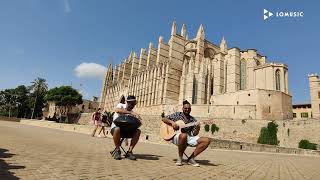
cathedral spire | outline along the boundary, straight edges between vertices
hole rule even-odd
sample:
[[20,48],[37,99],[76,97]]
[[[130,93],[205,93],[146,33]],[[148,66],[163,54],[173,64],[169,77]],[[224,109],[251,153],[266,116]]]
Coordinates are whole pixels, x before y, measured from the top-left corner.
[[186,38],[186,26],[187,25],[183,24],[181,30],[181,36],[185,38]]
[[174,20],[172,24],[171,33],[171,35],[176,35],[176,20]]
[[220,45],[220,48],[221,52],[227,52],[227,44],[225,39],[223,35]]
[[149,44],[149,49],[150,51],[153,47],[153,43],[151,41]]
[[195,37],[200,38],[204,39],[205,35],[203,25],[201,24],[198,30],[197,35],[197,36]]
[[133,52],[133,58],[136,59],[137,57],[137,56],[136,52]]
[[163,37],[161,36],[159,36],[159,42],[158,40],[159,44],[162,43],[163,43]]
[[133,55],[133,51],[131,50],[127,61],[130,62],[131,62]]

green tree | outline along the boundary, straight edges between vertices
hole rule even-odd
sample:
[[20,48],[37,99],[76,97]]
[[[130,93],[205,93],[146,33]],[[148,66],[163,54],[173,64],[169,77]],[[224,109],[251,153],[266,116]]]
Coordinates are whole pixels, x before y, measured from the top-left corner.
[[30,112],[32,107],[30,103],[31,99],[30,98],[30,93],[29,89],[25,86],[23,85],[21,85],[16,88],[15,87],[15,92],[17,104],[17,112],[16,116],[19,117],[23,117],[25,118]]
[[262,144],[277,145],[279,144],[277,137],[278,125],[274,122],[273,121],[268,123],[267,127],[265,127],[261,128],[260,135],[258,139],[258,143]]
[[64,116],[68,118],[68,113],[71,109],[74,106],[82,103],[82,95],[77,91],[71,87],[69,86],[60,86],[62,87],[57,87],[49,90],[46,95],[45,97],[45,101],[49,101],[54,102],[60,112],[60,121],[63,115]]
[[48,89],[48,86],[45,79],[39,77],[33,81],[31,86],[30,87],[30,88],[33,92],[34,102],[33,106],[32,111],[31,119],[33,119],[37,113],[38,114],[42,112],[41,111],[44,106],[44,97]]
[[1,112],[5,115],[11,117],[12,115],[13,110],[17,107],[17,98],[16,94],[15,89],[5,89],[5,90],[0,92],[0,101],[2,105],[2,110],[3,108],[4,112]]

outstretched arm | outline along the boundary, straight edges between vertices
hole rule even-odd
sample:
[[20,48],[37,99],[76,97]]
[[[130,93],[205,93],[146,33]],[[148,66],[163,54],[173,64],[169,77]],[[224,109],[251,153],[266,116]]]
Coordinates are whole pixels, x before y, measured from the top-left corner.
[[175,129],[179,129],[179,126],[173,121],[167,118],[162,118],[162,121],[167,124],[169,124]]
[[127,109],[120,108],[116,108],[115,107],[114,112],[121,114],[130,114],[133,112],[129,111],[125,110]]

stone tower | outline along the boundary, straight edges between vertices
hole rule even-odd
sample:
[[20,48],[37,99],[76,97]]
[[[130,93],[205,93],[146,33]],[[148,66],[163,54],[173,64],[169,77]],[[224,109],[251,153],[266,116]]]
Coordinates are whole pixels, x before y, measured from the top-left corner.
[[310,93],[311,102],[312,114],[313,118],[320,118],[320,80],[318,75],[316,74],[309,74],[308,77],[309,81]]

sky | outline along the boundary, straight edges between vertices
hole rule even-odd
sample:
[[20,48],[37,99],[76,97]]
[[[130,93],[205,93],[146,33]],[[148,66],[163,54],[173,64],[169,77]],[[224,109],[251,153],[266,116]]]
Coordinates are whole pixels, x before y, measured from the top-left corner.
[[[102,86],[103,74],[109,63],[116,65],[128,56],[131,50],[136,51],[139,56],[140,48],[148,48],[149,42],[153,42],[156,47],[159,36],[164,36],[164,40],[168,42],[171,30],[172,21],[176,19],[178,33],[185,22],[189,38],[194,38],[201,23],[204,27],[207,40],[219,45],[223,35],[225,37],[228,47],[238,47],[242,50],[253,48],[257,50],[259,54],[267,56],[267,61],[288,64],[289,89],[294,104],[301,103],[307,103],[311,100],[309,94],[308,73],[320,73],[320,51],[319,47],[320,37],[320,15],[317,11],[320,7],[320,1],[276,0],[263,0],[259,1],[249,0],[196,0],[157,0],[141,0],[137,1],[111,0],[0,0],[0,90],[17,87],[19,85],[28,85],[38,77],[45,78],[50,88],[63,85],[70,85],[80,91],[87,100],[94,96],[100,96]],[[275,12],[293,11],[303,12],[303,17],[289,18],[278,18]],[[275,14],[263,21],[263,12],[264,8]]]

